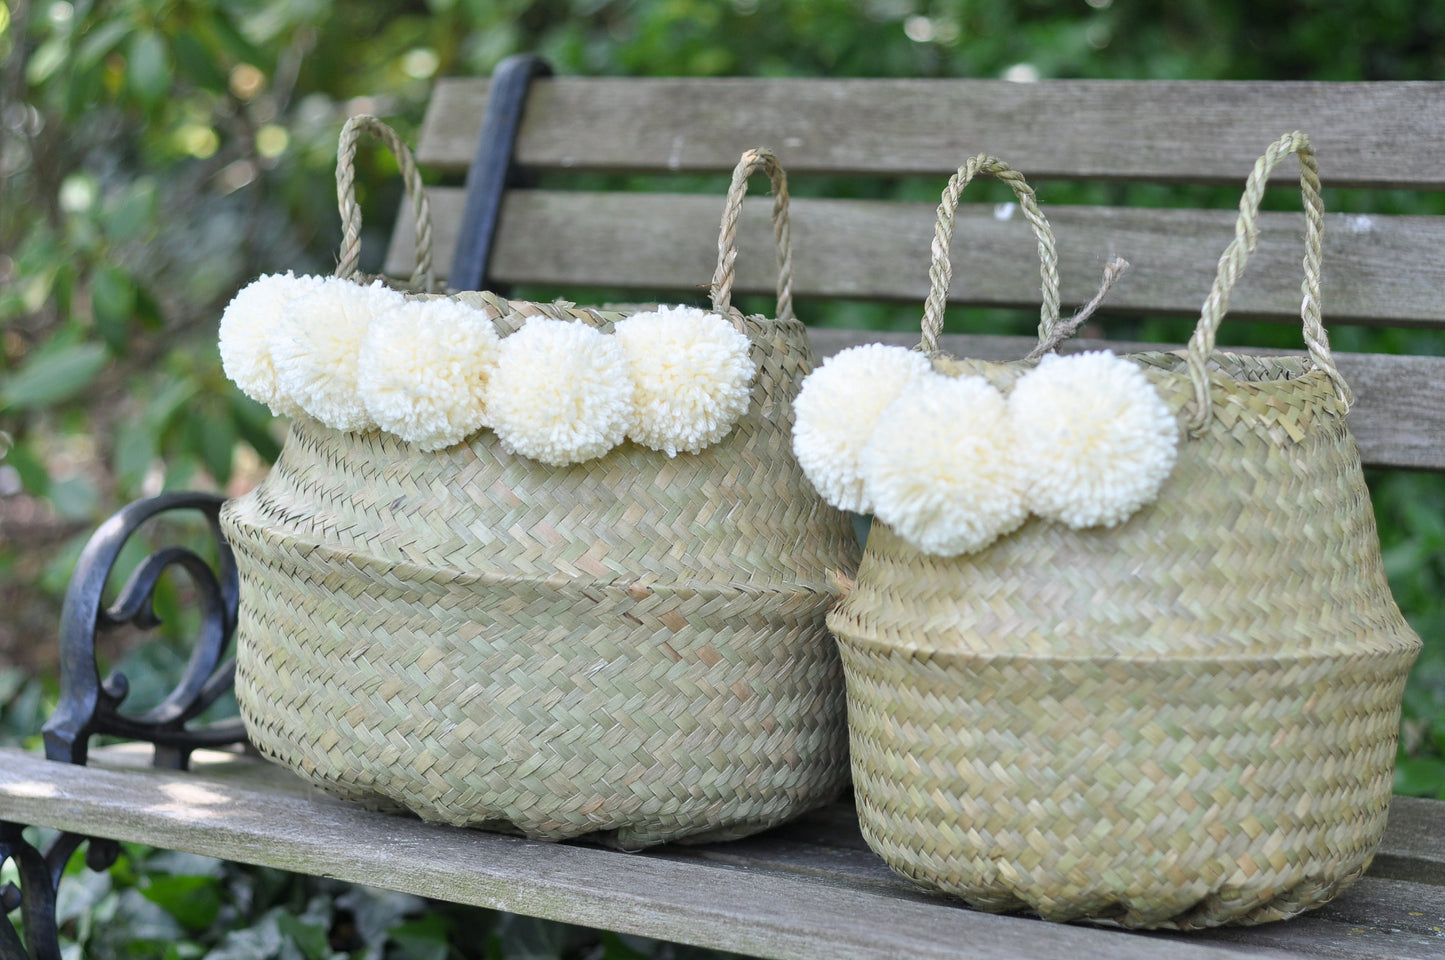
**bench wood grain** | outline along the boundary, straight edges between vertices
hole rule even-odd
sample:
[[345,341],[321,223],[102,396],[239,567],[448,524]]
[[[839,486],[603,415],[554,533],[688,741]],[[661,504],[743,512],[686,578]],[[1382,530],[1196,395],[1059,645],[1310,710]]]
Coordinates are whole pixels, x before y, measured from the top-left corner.
[[[1033,85],[989,80],[726,79],[554,78],[534,82],[516,149],[522,167],[604,171],[729,172],[742,150],[764,144],[780,151],[792,174],[951,174],[966,157],[982,151],[1002,157],[1035,179],[1136,180],[1239,184],[1265,145],[1293,129],[1311,133],[1323,157],[1329,183],[1338,186],[1445,188],[1445,100],[1431,83],[1206,82],[1202,81],[1050,81]],[[472,160],[488,88],[486,79],[448,79],[437,84],[417,146],[420,163],[462,171]]]
[[[712,275],[722,200],[714,195],[515,190],[505,200],[490,276],[498,282],[553,287],[599,287],[686,291],[685,283],[706,283]],[[1212,282],[1218,256],[1233,237],[1235,211],[1062,206],[1048,205],[1046,190],[1040,198],[1058,240],[1062,296],[1075,305],[1095,294],[1104,262],[1116,255],[1129,260],[1132,269],[1108,299],[1107,311],[1197,316]],[[936,204],[796,198],[791,202],[796,296],[922,303],[928,292],[928,270]],[[1326,215],[1325,302],[1328,322],[1445,327],[1445,256],[1445,219],[1435,217],[1337,214]],[[957,219],[952,294],[957,303],[992,306],[1037,305],[1040,295],[1035,239],[1014,205],[965,203]],[[1231,300],[1231,319],[1298,320],[1304,221],[1302,214],[1266,213],[1260,217],[1261,242]],[[744,293],[771,293],[776,280],[767,201],[747,202],[739,239],[737,290]],[[460,188],[431,188],[436,268],[446,278],[464,206]],[[384,270],[405,277],[414,265],[409,207],[395,231]]]
[[989,915],[919,890],[890,872],[862,842],[851,806],[839,803],[760,836],[727,844],[667,847],[636,855],[576,844],[547,844],[365,811],[327,797],[280,768],[255,758],[217,752],[199,752],[190,774],[144,768],[144,750],[129,746],[97,750],[88,768],[59,764],[15,748],[0,749],[0,806],[6,817],[41,825],[379,886],[425,896],[765,957],[878,960],[898,958],[1075,958],[1106,955],[1116,960],[1270,957],[1364,958],[1445,956],[1445,842],[1438,830],[1441,802],[1396,798],[1377,866],[1367,878],[1322,910],[1278,924],[1186,934],[1132,934],[1097,926],[1052,924],[1023,917]]

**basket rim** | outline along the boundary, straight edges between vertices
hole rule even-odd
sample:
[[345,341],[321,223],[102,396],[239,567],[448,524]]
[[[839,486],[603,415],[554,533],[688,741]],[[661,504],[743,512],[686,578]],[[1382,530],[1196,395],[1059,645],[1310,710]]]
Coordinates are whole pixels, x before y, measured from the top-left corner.
[[[1256,387],[1262,384],[1294,384],[1309,385],[1313,379],[1329,381],[1328,373],[1311,365],[1308,355],[1284,353],[1242,353],[1217,350],[1211,357],[1209,371],[1218,386]],[[1116,353],[1118,357],[1132,363],[1147,375],[1157,378],[1178,378],[1187,380],[1187,352],[1184,348],[1164,349],[1145,349]],[[986,369],[1015,370],[1024,371],[1035,367],[1045,358],[996,360],[973,357],[956,357],[944,353],[947,362],[960,366],[976,366]],[[1230,365],[1265,369],[1280,375],[1261,378],[1242,378],[1229,372]],[[1047,356],[1067,357],[1102,352],[1099,348]],[[1166,360],[1168,364],[1144,362],[1140,360]]]
[[[410,299],[428,300],[439,299],[457,300],[465,296],[492,299],[508,307],[507,312],[498,317],[492,318],[494,322],[503,317],[546,317],[546,313],[529,312],[524,309],[511,309],[513,303],[525,307],[551,308],[574,314],[582,312],[603,323],[613,323],[639,313],[649,312],[669,306],[689,306],[676,301],[643,301],[596,305],[575,303],[564,298],[558,298],[550,301],[513,299],[502,297],[490,291],[459,290],[426,292],[403,289],[402,292]],[[739,318],[751,325],[808,328],[797,316],[784,319],[761,314],[744,314],[734,309],[731,316]],[[697,308],[713,314],[723,315],[710,306]]]

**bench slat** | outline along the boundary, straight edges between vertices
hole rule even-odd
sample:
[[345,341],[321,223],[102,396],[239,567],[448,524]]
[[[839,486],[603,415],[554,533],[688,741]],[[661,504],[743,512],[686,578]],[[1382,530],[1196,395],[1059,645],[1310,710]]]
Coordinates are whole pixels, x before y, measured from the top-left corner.
[[[1445,188],[1445,101],[1429,83],[1212,82],[1063,80],[1024,84],[987,80],[917,80],[553,78],[537,80],[529,96],[516,156],[523,167],[673,172],[727,171],[747,147],[773,146],[793,175],[856,173],[948,174],[973,153],[988,152],[1001,157],[1034,179],[1122,179],[1239,183],[1267,144],[1293,129],[1310,133],[1318,147],[1327,184]],[[417,148],[422,163],[462,171],[472,159],[486,101],[487,79],[450,79],[438,81]]]
[[[580,845],[556,845],[445,827],[360,810],[290,783],[261,760],[214,753],[198,753],[195,773],[58,765],[23,750],[0,748],[0,815],[10,819],[366,883],[427,896],[768,957],[813,958],[1041,958],[1147,960],[1164,949],[1178,960],[1207,960],[1221,956],[1400,957],[1439,951],[1436,927],[1445,924],[1445,888],[1379,878],[1344,895],[1330,914],[1316,913],[1282,924],[1205,934],[1148,936],[979,913],[903,885],[859,845],[844,808],[832,808],[775,833],[784,843],[748,842],[629,855]],[[96,761],[135,763],[136,749],[95,751]],[[1407,800],[1429,822],[1440,822],[1439,803]],[[1388,837],[1386,846],[1412,858],[1414,851]]]
[[[495,282],[553,287],[590,286],[654,289],[693,289],[711,279],[722,200],[706,195],[599,193],[529,190],[511,192],[505,201],[490,273]],[[1115,254],[1130,260],[1131,270],[1110,295],[1107,309],[1196,316],[1213,280],[1216,260],[1233,236],[1235,211],[1045,206],[1057,236],[1063,296],[1074,304],[1088,300],[1097,289],[1104,261]],[[936,204],[796,199],[792,205],[796,295],[919,302],[927,295],[929,254]],[[1326,219],[1325,308],[1330,323],[1445,325],[1445,256],[1445,217],[1338,215]],[[989,306],[1038,303],[1039,278],[1034,237],[1013,205],[966,204],[959,214],[955,236],[953,292],[960,301]],[[1299,318],[1303,221],[1300,214],[1263,213],[1260,244],[1232,298],[1232,318]],[[770,293],[775,272],[766,198],[747,203],[739,237],[738,291]],[[447,275],[464,203],[459,188],[432,188],[435,257],[440,275]],[[405,277],[412,265],[410,204],[403,204],[384,272]]]

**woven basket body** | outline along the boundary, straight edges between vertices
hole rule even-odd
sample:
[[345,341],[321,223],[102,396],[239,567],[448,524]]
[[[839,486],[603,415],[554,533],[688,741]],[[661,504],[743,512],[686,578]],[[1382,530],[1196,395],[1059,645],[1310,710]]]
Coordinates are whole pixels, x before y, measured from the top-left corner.
[[228,505],[223,522],[242,571],[237,693],[252,739],[260,749],[339,797],[454,824],[515,829],[547,840],[615,830],[615,842],[631,847],[700,833],[705,839],[749,833],[833,798],[847,777],[841,672],[822,620],[834,598],[827,575],[852,568],[856,549],[846,519],[817,501],[790,457],[790,398],[811,364],[802,324],[750,319],[758,372],[751,409],[727,439],[697,454],[672,457],[628,444],[601,458],[566,468],[547,468],[506,452],[492,433],[426,456],[379,432],[345,433],[298,419],[270,476],[250,494]]
[[[262,751],[333,794],[376,808],[412,811],[425,819],[560,839],[583,836],[629,848],[682,838],[719,839],[749,834],[835,798],[848,779],[842,669],[823,622],[840,574],[855,568],[857,548],[848,519],[817,499],[790,453],[791,399],[814,361],[801,323],[750,316],[744,323],[758,370],[749,409],[728,437],[696,454],[666,455],[627,442],[603,457],[566,467],[547,467],[506,451],[490,430],[437,453],[421,453],[378,431],[346,433],[298,418],[269,477],[250,494],[228,505],[222,519],[240,567],[242,595],[235,688],[251,738]],[[620,314],[462,293],[454,296],[489,312],[504,336],[537,314],[608,328]]]
[[[1047,918],[1111,917],[1129,926],[1201,926],[1282,918],[1324,902],[1364,872],[1383,830],[1389,801],[1403,683],[1420,646],[1389,595],[1357,454],[1329,380],[1294,361],[1219,356],[1231,373],[1216,385],[1216,416],[1206,437],[1181,445],[1179,462],[1156,503],[1114,529],[1077,531],[1036,518],[981,553],[948,559],[925,556],[876,523],[854,588],[830,619],[847,668],[853,770],[861,825],[868,842],[896,871],[991,911],[1032,908]],[[1177,410],[1192,397],[1188,376],[1152,368],[1150,378]],[[1004,387],[1026,364],[964,364]],[[1182,364],[1182,357],[1162,354],[1136,361]],[[1238,372],[1269,379],[1235,382]]]
[[[875,521],[854,588],[830,616],[846,669],[853,770],[863,836],[895,871],[992,911],[1031,909],[1048,919],[1105,918],[1127,926],[1191,928],[1282,919],[1328,900],[1364,872],[1382,835],[1389,803],[1403,684],[1421,644],[1395,606],[1384,576],[1373,514],[1336,380],[1308,359],[1242,357],[1209,352],[1210,415],[1202,432],[1187,435],[1197,393],[1184,352],[1132,355],[1182,425],[1178,461],[1155,501],[1115,528],[1077,530],[1036,517],[980,552],[947,559],[925,555]],[[935,361],[945,372],[981,374],[1005,393],[1035,362],[996,363]]]

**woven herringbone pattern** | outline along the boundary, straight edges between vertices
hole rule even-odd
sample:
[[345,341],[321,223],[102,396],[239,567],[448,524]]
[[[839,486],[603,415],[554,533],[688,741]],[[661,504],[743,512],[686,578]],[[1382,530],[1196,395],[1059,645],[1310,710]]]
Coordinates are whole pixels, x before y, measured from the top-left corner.
[[[1325,902],[1363,872],[1384,829],[1404,678],[1420,646],[1390,597],[1355,448],[1330,379],[1294,359],[1269,363],[1219,354],[1210,432],[1180,447],[1180,459],[1157,502],[1114,530],[1076,531],[1037,519],[981,553],[946,560],[922,555],[876,524],[855,587],[828,621],[841,641],[847,673],[854,777],[865,838],[896,870],[987,910],[1033,909],[1048,918],[1109,917],[1129,926],[1197,927],[1278,919]],[[1181,356],[1136,356],[1181,418],[1194,396]],[[1005,387],[1025,365],[965,363]],[[1228,376],[1272,373],[1281,379],[1237,383]]]
[[1383,831],[1390,795],[1401,691],[1414,650],[1320,658],[1146,659],[1097,655],[1070,659],[1021,655],[921,654],[845,642],[854,775],[861,826],[869,845],[903,875],[989,911],[1032,909],[1048,919],[1111,918],[1126,926],[1193,928],[1287,918],[1334,897],[1365,870]]
[[[1102,918],[1128,926],[1192,928],[1282,919],[1327,901],[1364,872],[1385,826],[1404,681],[1421,645],[1390,596],[1357,450],[1345,424],[1349,395],[1331,359],[1318,307],[1319,207],[1312,162],[1303,162],[1308,229],[1303,317],[1310,359],[1242,357],[1214,352],[1210,321],[1204,351],[1132,355],[1181,424],[1178,461],[1156,500],[1113,529],[1076,530],[1037,518],[980,552],[948,559],[923,555],[875,522],[855,586],[827,620],[841,644],[847,682],[853,771],[864,837],[894,870],[988,910],[1032,909],[1049,919]],[[1241,243],[1227,251],[1212,302],[1221,313],[1253,241],[1257,190],[1272,164],[1256,167],[1242,210]],[[940,372],[981,374],[1006,393],[1034,361],[997,364],[937,357]],[[1270,148],[1271,162],[1309,145],[1296,133]]]
[[[828,575],[851,570],[856,552],[848,522],[813,495],[790,453],[791,398],[812,361],[801,324],[747,318],[759,370],[752,407],[730,436],[698,455],[673,458],[626,443],[608,456],[568,468],[547,468],[505,452],[490,431],[436,454],[420,454],[379,433],[346,434],[299,419],[269,479],[224,513],[244,578],[236,690],[253,739],[261,749],[339,796],[451,823],[512,829],[553,840],[590,833],[627,847],[696,835],[709,840],[759,830],[834,797],[846,778],[841,668],[821,621],[834,596]],[[572,311],[589,322],[607,323],[608,315]],[[509,311],[500,327],[523,320]],[[475,295],[500,310],[511,305]]]
[[[236,692],[248,733],[259,749],[334,794],[381,809],[412,811],[426,819],[561,839],[585,835],[629,849],[680,838],[726,839],[754,832],[833,799],[848,779],[841,666],[822,621],[837,587],[857,566],[851,522],[817,497],[791,454],[792,399],[814,362],[804,327],[792,317],[786,175],[770,151],[750,149],[740,159],[724,205],[712,305],[748,336],[757,373],[749,409],[728,436],[699,454],[673,457],[626,443],[601,458],[559,469],[509,454],[490,430],[445,450],[424,454],[381,432],[344,433],[299,418],[267,480],[221,514],[241,575]],[[737,219],[751,173],[770,178],[778,262],[778,320],[744,316],[730,307]],[[585,323],[608,332],[623,313],[465,292],[452,296],[485,313],[505,337],[536,316]],[[342,133],[337,186],[346,228],[342,274],[353,266],[361,229],[349,170],[361,130],[381,136],[410,170],[410,152],[395,134],[374,118],[353,118]],[[427,212],[411,175],[421,250]]]
[[[847,674],[854,777],[865,838],[899,872],[989,910],[1033,909],[1052,920],[1107,916],[1129,926],[1197,927],[1283,918],[1326,901],[1363,872],[1384,829],[1404,678],[1420,647],[1388,592],[1358,458],[1332,381],[1300,360],[1264,361],[1217,354],[1211,427],[1205,437],[1181,444],[1179,462],[1156,502],[1114,530],[1077,531],[1036,519],[984,551],[948,560],[920,555],[882,525],[874,525],[857,584],[828,621],[841,642]],[[1194,396],[1182,355],[1135,356],[1182,419]],[[960,363],[1006,389],[1027,365]]]

